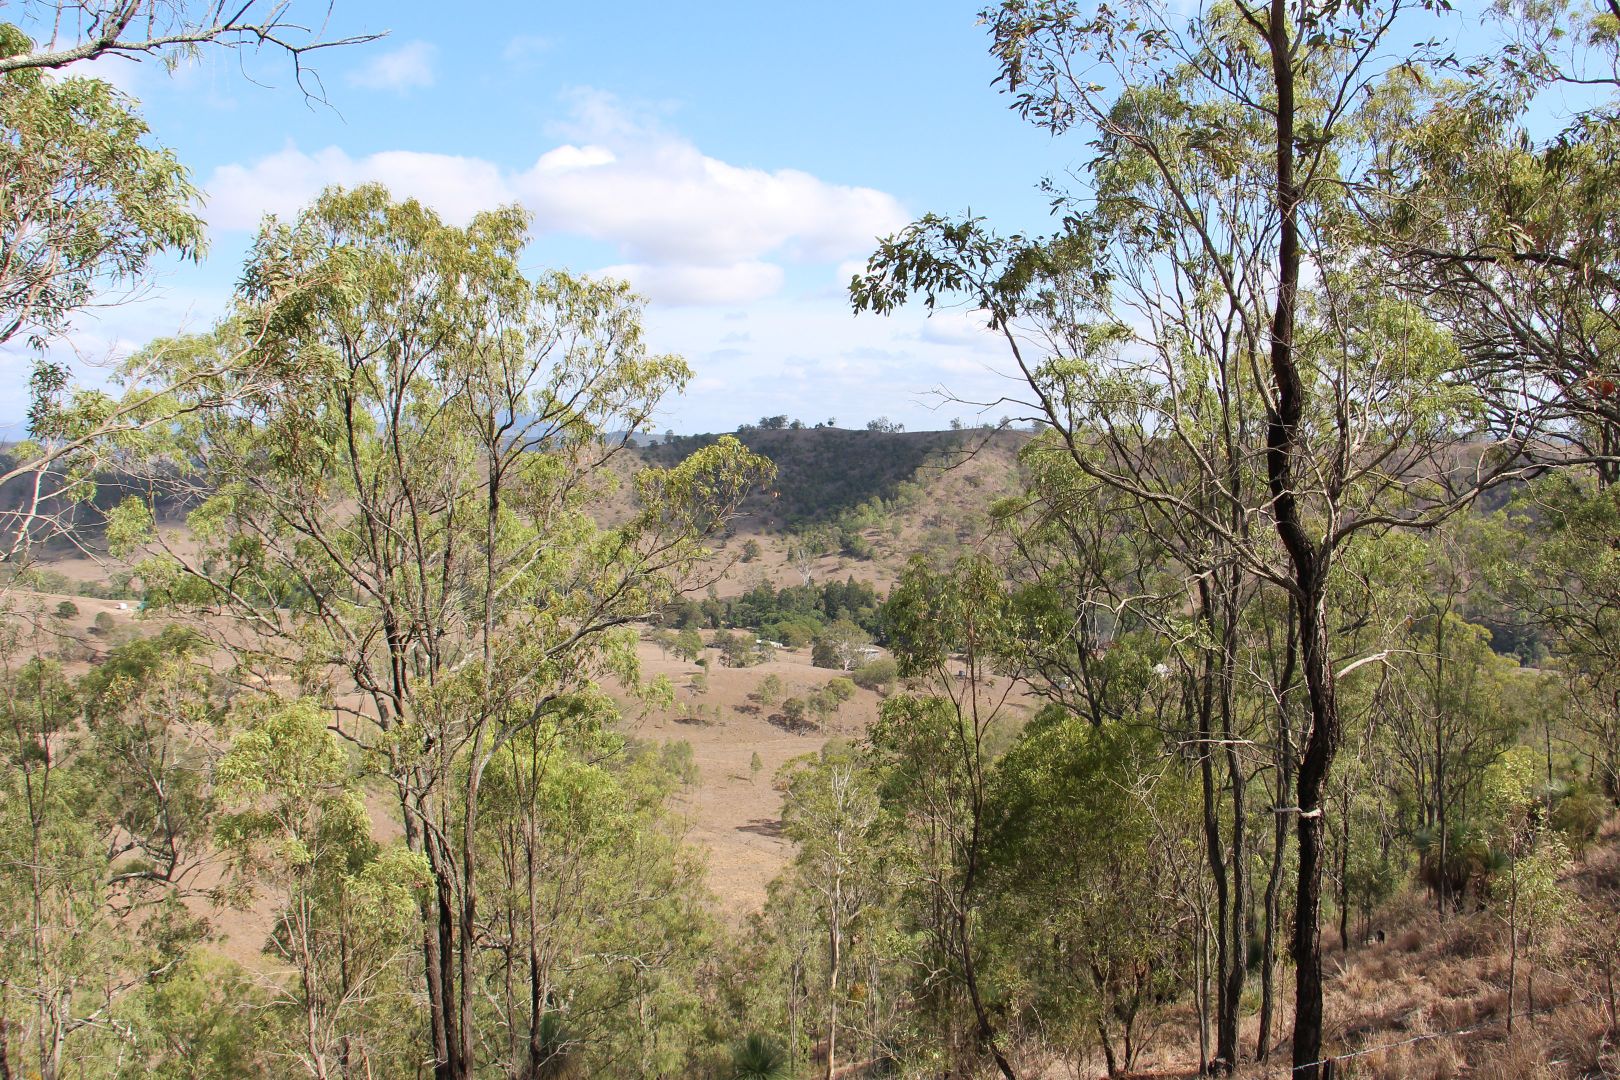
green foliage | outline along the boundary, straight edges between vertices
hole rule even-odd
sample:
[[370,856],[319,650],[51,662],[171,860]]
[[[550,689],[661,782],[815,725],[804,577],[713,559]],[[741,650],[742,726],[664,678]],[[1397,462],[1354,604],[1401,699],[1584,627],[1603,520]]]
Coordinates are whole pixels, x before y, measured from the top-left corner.
[[12,989],[0,1009],[12,1035],[10,1064],[37,1075],[60,1075],[66,1061],[116,1062],[122,1049],[105,1021],[111,1016],[136,1015],[149,1004],[155,986],[201,942],[208,928],[184,903],[196,893],[190,880],[207,855],[215,803],[209,784],[217,688],[205,670],[192,662],[186,635],[176,632],[159,642],[139,642],[112,650],[104,664],[74,683],[54,664],[35,659],[14,667],[9,643],[0,655],[0,755],[8,765],[0,774],[0,927],[0,981]]
[[[0,74],[0,172],[7,176],[8,211],[0,217],[0,248],[12,253],[0,278],[0,343],[22,332],[35,347],[61,331],[73,314],[88,304],[99,289],[137,278],[154,258],[165,252],[196,259],[202,248],[202,222],[195,211],[196,190],[172,152],[154,144],[134,102],[103,81],[81,77],[55,78],[35,69]],[[67,436],[77,424],[76,407],[86,404],[64,396],[65,381],[52,380],[50,364],[36,368],[29,420],[35,438]],[[31,44],[13,37],[0,46],[6,56],[28,50]]]
[[725,601],[714,599],[699,602],[689,599],[677,602],[665,613],[667,623],[686,628],[711,628],[736,627],[753,629],[764,637],[797,648],[807,644],[830,623],[846,619],[870,634],[882,633],[881,601],[872,587],[851,578],[842,583],[828,582],[817,585],[791,586],[778,590],[763,582],[738,597]]
[[65,600],[58,603],[54,610],[55,617],[65,620],[77,617],[79,610],[77,605],[71,601]]
[[144,988],[119,1010],[118,1020],[130,1034],[127,1046],[105,1046],[97,1057],[108,1063],[122,1061],[122,1066],[106,1073],[124,1080],[231,1080],[248,1074],[273,1074],[276,1056],[274,1047],[282,1027],[265,992],[241,966],[206,951],[196,951]]
[[901,582],[891,594],[886,609],[890,640],[901,678],[933,672],[949,664],[951,656],[971,652],[987,657],[1014,656],[1017,648],[1010,602],[992,562],[983,556],[962,557],[949,571],[936,571],[918,556],[912,559]]
[[[922,489],[914,482],[918,472],[936,455],[953,452],[962,439],[958,434],[921,432],[902,434],[856,431],[827,427],[812,431],[791,430],[784,421],[783,427],[743,426],[735,435],[752,451],[772,459],[780,470],[777,482],[755,507],[803,534],[831,529],[833,547],[840,532],[873,527],[919,503]],[[649,451],[654,461],[667,462],[716,440],[719,436],[678,437]]]
[[840,619],[828,625],[817,635],[812,644],[812,665],[819,667],[847,671],[856,666],[866,655],[864,651],[871,641],[871,636],[857,624],[847,619]]
[[1179,988],[1195,939],[1169,899],[1186,886],[1184,876],[1198,843],[1195,791],[1176,770],[1159,764],[1160,749],[1146,733],[1119,725],[1099,727],[1053,708],[1028,725],[998,767],[994,799],[994,836],[989,846],[993,870],[992,924],[1016,999],[1057,1023],[1065,1038],[1119,1040],[1121,1045],[1139,1047],[1137,1028],[1151,1024],[1153,1011]]
[[678,657],[689,662],[696,661],[702,653],[705,646],[701,636],[696,630],[689,627],[680,631],[673,643],[673,650]]
[[887,692],[892,691],[898,675],[898,667],[896,661],[891,658],[884,657],[860,664],[854,668],[850,675],[851,682],[863,689]]
[[1611,808],[1611,804],[1596,792],[1585,791],[1568,794],[1558,801],[1553,808],[1550,824],[1564,839],[1576,858],[1584,858],[1588,847],[1598,836]]
[[[197,487],[189,520],[198,552],[166,551],[141,565],[151,607],[185,613],[228,609],[248,635],[227,643],[245,664],[270,666],[310,697],[263,707],[219,771],[236,804],[220,833],[244,873],[272,880],[290,899],[272,946],[319,987],[345,962],[394,981],[410,948],[445,975],[426,984],[428,1013],[454,1034],[460,1059],[530,1073],[547,996],[568,971],[582,1012],[567,1015],[571,1067],[654,1046],[620,1026],[597,1032],[593,1002],[636,991],[676,1012],[690,1007],[689,984],[653,986],[695,933],[690,868],[650,815],[675,784],[666,768],[626,767],[627,783],[586,761],[623,759],[622,747],[593,743],[617,709],[597,685],[611,679],[651,702],[667,692],[642,685],[631,624],[683,594],[730,514],[773,470],[734,439],[721,438],[682,461],[633,473],[633,513],[609,526],[591,516],[622,475],[611,466],[627,432],[645,431],[660,397],[684,384],[689,370],[677,357],[649,354],[640,335],[640,305],[623,283],[524,272],[529,219],[517,207],[481,213],[461,227],[375,186],[327,193],[292,221],[267,221],[248,259],[235,313],[208,335],[155,344],[142,361],[176,386],[223,364],[224,376],[194,380],[198,397],[225,388],[248,404],[230,411],[199,409],[168,431],[172,467]],[[359,998],[302,999],[315,1030],[296,1051],[316,1072],[358,1027],[381,1030]],[[358,793],[364,780],[383,786],[406,819],[403,850],[377,848]],[[546,882],[567,888],[567,915],[542,919],[539,896]],[[465,1026],[451,1020],[465,987],[484,1011]],[[484,948],[485,925],[503,925],[508,944],[494,957]],[[685,1052],[674,1038],[659,1043],[655,1072]],[[570,967],[573,956],[642,957],[654,958]],[[509,806],[485,796],[486,784],[519,789]],[[499,996],[480,991],[498,960]],[[357,752],[351,760],[332,740],[339,729]],[[373,937],[349,933],[363,912]],[[346,958],[332,935],[364,953]],[[391,1011],[398,984],[376,1006]],[[603,919],[619,903],[626,919]]]
[[779,676],[772,674],[768,674],[760,681],[753,695],[763,704],[768,706],[776,704],[781,699],[783,691],[783,683]]
[[792,1072],[787,1056],[779,1046],[764,1036],[756,1033],[747,1036],[733,1048],[729,1080],[788,1080]]

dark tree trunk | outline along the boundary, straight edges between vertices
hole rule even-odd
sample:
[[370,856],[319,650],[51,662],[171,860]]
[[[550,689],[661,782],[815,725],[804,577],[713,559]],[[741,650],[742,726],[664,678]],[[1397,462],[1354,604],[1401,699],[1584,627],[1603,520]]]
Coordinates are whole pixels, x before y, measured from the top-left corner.
[[1293,790],[1294,760],[1291,725],[1289,719],[1290,698],[1297,670],[1298,646],[1296,605],[1290,599],[1284,663],[1278,687],[1276,762],[1277,776],[1273,809],[1274,824],[1272,857],[1265,898],[1265,922],[1261,964],[1262,1000],[1257,1039],[1257,1059],[1262,1062],[1269,1060],[1275,1004],[1274,989],[1278,929],[1281,913],[1281,887],[1286,858],[1289,819],[1284,810],[1291,798]]
[[1350,801],[1351,797],[1348,775],[1343,780],[1341,795],[1341,816],[1339,832],[1340,839],[1338,857],[1338,922],[1341,952],[1348,953],[1349,921],[1349,885],[1348,874],[1351,838]]
[[439,989],[434,1029],[443,1031],[443,1047],[435,1067],[435,1080],[467,1080],[467,1067],[462,1055],[462,1029],[458,1019],[456,976],[455,915],[453,891],[443,855],[439,853],[431,862],[435,880],[435,919],[432,930],[437,935],[431,946],[436,953]]
[[[448,987],[445,981],[446,932],[442,885],[433,896],[423,893],[420,903],[422,922],[422,946],[435,1080],[455,1080],[451,1039],[453,1006],[449,1005]],[[402,800],[406,843],[410,850],[427,856],[437,883],[439,878],[437,861],[427,849],[428,844],[414,809],[407,800]]]
[[[1245,771],[1236,746],[1234,684],[1238,599],[1241,577],[1236,569],[1223,569],[1199,581],[1200,614],[1219,647],[1207,651],[1196,708],[1205,843],[1216,895],[1216,1048],[1207,1070],[1217,1075],[1233,1072],[1239,1061],[1239,1021],[1246,970],[1247,880]],[[1229,840],[1222,835],[1219,801],[1229,790],[1232,816]],[[1224,781],[1214,773],[1218,745],[1226,768]],[[1211,576],[1219,579],[1219,593],[1210,583]]]
[[1333,760],[1340,743],[1339,717],[1326,614],[1327,549],[1311,543],[1297,502],[1304,452],[1305,388],[1294,347],[1301,262],[1300,205],[1303,197],[1296,173],[1296,86],[1290,12],[1283,0],[1271,0],[1263,27],[1275,84],[1275,196],[1278,214],[1277,289],[1270,331],[1270,370],[1272,402],[1267,419],[1267,471],[1277,532],[1291,565],[1291,589],[1299,606],[1302,668],[1308,695],[1310,721],[1298,775],[1299,882],[1292,950],[1296,968],[1296,1008],[1293,1036],[1293,1080],[1321,1080],[1325,1072],[1321,1062],[1323,1007],[1320,937],[1321,896],[1324,865],[1324,798]]
[[1230,898],[1222,933],[1225,956],[1218,1012],[1216,1058],[1216,1068],[1229,1072],[1236,1070],[1240,1060],[1239,1025],[1245,979],[1250,901],[1248,862],[1246,789],[1247,778],[1237,742],[1238,734],[1233,722],[1236,713],[1235,678],[1239,599],[1237,594],[1242,584],[1240,571],[1230,569],[1222,604],[1224,611],[1220,712],[1232,816],[1229,852]]
[[1331,661],[1327,653],[1327,637],[1320,590],[1313,586],[1309,602],[1303,606],[1308,619],[1302,635],[1302,655],[1313,720],[1298,774],[1298,826],[1299,862],[1298,893],[1292,949],[1296,970],[1296,1010],[1293,1038],[1294,1075],[1302,1080],[1321,1080],[1325,1073],[1321,1066],[1323,1003],[1320,924],[1325,838],[1324,808],[1328,777],[1339,742],[1339,722]]

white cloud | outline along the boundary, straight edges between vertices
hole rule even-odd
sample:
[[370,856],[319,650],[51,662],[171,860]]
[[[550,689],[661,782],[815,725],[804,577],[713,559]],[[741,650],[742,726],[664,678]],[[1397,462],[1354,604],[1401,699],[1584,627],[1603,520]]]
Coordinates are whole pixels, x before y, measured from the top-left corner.
[[208,180],[210,222],[218,229],[251,229],[265,212],[291,214],[327,185],[382,181],[399,197],[414,196],[458,223],[480,210],[518,199],[535,214],[535,234],[582,237],[610,245],[621,257],[608,271],[626,277],[654,301],[684,304],[738,304],[774,294],[784,286],[786,263],[833,266],[866,256],[877,237],[901,227],[909,217],[895,197],[873,188],[830,183],[801,170],[743,167],[705,154],[686,140],[636,120],[601,95],[577,94],[571,140],[542,151],[527,170],[506,170],[484,159],[399,151],[354,158],[335,146],[309,154],[292,146],[255,162],[218,168]]
[[748,342],[730,340],[738,327],[720,308],[652,306],[645,315],[649,348],[686,355],[697,375],[680,400],[671,402],[668,422],[681,432],[725,430],[753,417],[786,412],[812,423],[836,416],[842,426],[857,426],[884,414],[916,430],[945,427],[952,415],[973,416],[977,408],[957,402],[996,402],[989,416],[1023,414],[1024,409],[998,399],[1021,388],[1003,351],[999,357],[958,351],[922,340],[928,321],[921,310],[909,306],[887,317],[851,317],[847,303],[818,297],[778,296],[752,305]]
[[253,229],[267,212],[286,217],[296,214],[328,185],[350,186],[372,181],[384,183],[398,197],[416,197],[454,223],[463,224],[478,212],[512,201],[515,197],[497,166],[481,159],[405,151],[388,151],[356,159],[333,146],[310,155],[291,146],[247,166],[231,165],[216,168],[207,182],[208,204],[204,215],[215,229]]
[[353,85],[365,88],[405,93],[413,89],[431,86],[435,80],[436,47],[429,42],[413,41],[392,50],[375,54],[363,65],[349,74],[348,81]]
[[574,232],[621,244],[639,258],[722,264],[779,253],[798,261],[821,262],[846,258],[871,247],[875,237],[903,225],[908,216],[895,198],[876,189],[830,184],[798,169],[766,170],[737,166],[703,154],[686,141],[664,138],[627,147],[609,159],[598,147],[562,146],[546,154],[515,182],[526,203],[536,211],[538,226]]
[[616,155],[606,147],[591,145],[580,147],[566,144],[541,155],[531,171],[531,175],[538,178],[611,164],[617,160]]
[[638,292],[663,303],[682,305],[722,305],[753,302],[775,294],[781,288],[784,272],[780,266],[763,261],[742,261],[723,265],[659,264],[623,264],[606,267],[596,272],[601,276],[627,279]]
[[917,339],[926,344],[977,353],[1000,356],[1004,347],[1004,339],[998,331],[991,330],[987,325],[988,315],[982,311],[954,310],[938,310],[928,317],[917,332]]

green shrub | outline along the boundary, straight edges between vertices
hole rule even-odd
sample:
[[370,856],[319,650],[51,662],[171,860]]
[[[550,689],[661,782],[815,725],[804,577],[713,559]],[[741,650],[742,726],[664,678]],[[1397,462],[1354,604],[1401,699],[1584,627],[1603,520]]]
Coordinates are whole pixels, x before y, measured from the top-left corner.
[[1554,806],[1551,817],[1551,823],[1556,830],[1563,834],[1573,853],[1582,858],[1588,845],[1597,838],[1611,808],[1608,800],[1594,792],[1579,792],[1565,797]]
[[877,691],[892,687],[898,677],[897,662],[891,658],[881,658],[862,665],[851,672],[850,678],[857,687]]
[[780,700],[783,692],[783,684],[779,676],[772,674],[766,676],[758,685],[753,695],[762,705],[774,705]]

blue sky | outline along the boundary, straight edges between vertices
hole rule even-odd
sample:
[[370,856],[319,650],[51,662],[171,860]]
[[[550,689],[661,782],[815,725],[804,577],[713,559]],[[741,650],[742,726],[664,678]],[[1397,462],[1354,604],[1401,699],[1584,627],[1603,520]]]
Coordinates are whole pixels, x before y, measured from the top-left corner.
[[[697,373],[686,396],[668,402],[659,424],[681,431],[722,430],[776,412],[853,427],[884,414],[916,430],[974,414],[964,406],[933,407],[936,387],[978,400],[1010,391],[1000,351],[963,313],[853,318],[842,287],[878,237],[928,210],[983,213],[1006,228],[1041,229],[1047,209],[1036,182],[1084,158],[1078,140],[1055,140],[1019,120],[989,84],[996,73],[973,4],[886,0],[876,4],[653,3],[424,5],[337,0],[330,19],[331,34],[389,31],[381,42],[321,54],[316,61],[330,106],[306,105],[283,58],[212,52],[170,76],[157,64],[103,59],[93,69],[141,99],[157,137],[176,150],[208,193],[210,256],[201,267],[163,266],[135,303],[107,307],[76,327],[75,343],[87,364],[113,358],[155,336],[205,325],[221,311],[256,223],[265,212],[290,213],[326,184],[382,180],[401,195],[419,196],[454,221],[515,198],[537,215],[532,264],[627,276],[648,299],[646,321],[652,348],[684,354]],[[26,357],[0,357],[0,419],[21,415]],[[325,4],[305,2],[305,13],[319,18]]]

